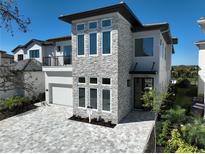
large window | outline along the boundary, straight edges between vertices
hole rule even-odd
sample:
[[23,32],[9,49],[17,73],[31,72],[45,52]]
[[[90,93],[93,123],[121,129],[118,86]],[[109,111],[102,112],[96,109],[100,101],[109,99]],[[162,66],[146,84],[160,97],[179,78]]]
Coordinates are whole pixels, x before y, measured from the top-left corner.
[[97,34],[95,33],[91,33],[90,36],[90,55],[96,55],[97,53]]
[[63,50],[64,58],[63,56],[64,60],[64,64],[71,64],[72,58],[72,51],[71,46],[64,46],[64,52]]
[[102,33],[103,37],[103,41],[102,39],[103,43],[102,41],[103,50],[103,54],[110,54],[111,52],[111,37],[110,33],[112,32],[108,31],[106,32],[104,32]]
[[91,88],[90,91],[90,105],[93,109],[97,109],[97,89],[95,89]]
[[30,53],[30,58],[39,58],[39,50],[31,50],[29,51]]
[[78,55],[84,55],[84,35],[78,35]]
[[85,88],[79,88],[79,107],[85,107]]
[[102,100],[103,110],[106,111],[110,111],[110,101],[111,103],[110,98],[110,90],[104,89],[102,91]]
[[139,39],[135,39],[135,57],[148,56],[153,56],[153,38],[143,38]]

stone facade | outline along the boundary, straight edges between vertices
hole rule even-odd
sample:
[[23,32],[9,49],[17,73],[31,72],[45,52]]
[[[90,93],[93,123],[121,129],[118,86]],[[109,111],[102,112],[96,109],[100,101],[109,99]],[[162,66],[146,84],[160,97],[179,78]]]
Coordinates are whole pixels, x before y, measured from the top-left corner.
[[[73,82],[73,97],[74,105],[73,107],[74,115],[78,115],[84,117],[88,117],[87,113],[86,108],[79,107],[79,93],[78,91],[79,87],[85,87],[86,91],[86,106],[89,106],[89,88],[97,88],[98,92],[97,110],[93,110],[93,114],[92,117],[99,118],[99,116],[107,121],[111,121],[114,123],[118,123],[118,27],[119,17],[117,13],[112,13],[114,14],[110,14],[99,16],[94,17],[96,18],[87,18],[84,20],[74,21],[72,25],[72,50]],[[77,46],[76,48],[77,38],[76,25],[79,23],[85,23],[85,27],[87,27],[89,21],[98,21],[98,25],[100,25],[102,19],[108,18],[112,18],[112,29],[106,29],[111,31],[111,41],[112,39],[111,48],[111,55],[102,55],[102,32],[101,28],[96,29],[97,35],[97,50],[98,56],[89,56],[89,35],[90,31],[86,30],[84,33],[84,40],[85,56],[81,57],[77,57]],[[102,110],[102,89],[111,89],[111,111],[109,112]],[[111,78],[111,85],[102,85],[102,78]],[[78,84],[78,77],[86,77],[86,84]],[[89,79],[93,77],[98,79],[98,84],[94,85],[89,83]]]

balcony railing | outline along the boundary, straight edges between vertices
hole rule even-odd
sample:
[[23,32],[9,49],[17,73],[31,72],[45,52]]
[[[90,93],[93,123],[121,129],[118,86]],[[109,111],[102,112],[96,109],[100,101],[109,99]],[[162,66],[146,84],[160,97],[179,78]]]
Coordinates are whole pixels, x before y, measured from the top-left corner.
[[43,57],[43,66],[59,66],[70,65],[72,64],[72,60],[71,56],[56,56],[52,57]]

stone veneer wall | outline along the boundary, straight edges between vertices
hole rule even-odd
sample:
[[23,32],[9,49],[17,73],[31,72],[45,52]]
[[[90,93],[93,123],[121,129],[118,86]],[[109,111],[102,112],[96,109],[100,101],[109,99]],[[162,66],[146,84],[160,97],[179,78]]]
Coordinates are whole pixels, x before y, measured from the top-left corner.
[[[107,121],[111,120],[114,123],[118,123],[118,82],[118,53],[118,25],[119,19],[118,13],[111,13],[113,14],[108,14],[85,19],[73,22],[72,27],[72,59],[73,65],[72,63],[73,69],[73,102],[74,100],[73,113],[74,115],[78,115],[84,117],[88,117],[88,115],[85,108],[78,107],[79,102],[79,98],[78,87],[86,87],[86,106],[90,105],[89,104],[89,88],[94,87],[98,89],[98,104],[97,102],[98,109],[93,111],[92,118],[97,118],[100,116]],[[85,57],[77,57],[77,50],[76,45],[77,39],[76,24],[79,23],[85,23],[86,28],[88,26],[88,22],[97,20],[99,26],[101,19],[112,18],[112,29],[111,34],[112,42],[111,49],[112,54],[110,55],[102,56],[102,32],[100,28],[97,29],[97,49],[98,55],[92,57],[88,55],[89,51],[89,30],[86,30],[84,34],[85,53]],[[102,97],[101,93],[103,88],[111,89],[111,112],[106,112],[102,111]],[[98,85],[89,85],[89,77],[98,77]],[[111,78],[111,86],[102,86],[102,78]],[[78,84],[78,77],[86,77],[86,84]]]
[[131,30],[131,26],[129,22],[126,21],[120,14],[120,20],[118,20],[119,34],[119,40],[118,44],[119,48],[118,53],[118,78],[118,89],[119,87],[118,94],[118,119],[119,121],[129,113],[132,108],[132,98],[131,87],[128,87],[127,84],[127,80],[130,80],[130,84],[132,80],[130,73],[129,75],[129,72],[132,64],[133,48],[133,38]]

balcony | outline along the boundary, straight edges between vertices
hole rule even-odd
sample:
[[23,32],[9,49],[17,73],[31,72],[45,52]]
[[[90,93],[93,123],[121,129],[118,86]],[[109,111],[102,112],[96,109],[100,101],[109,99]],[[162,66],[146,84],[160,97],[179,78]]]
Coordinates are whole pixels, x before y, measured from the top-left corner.
[[43,66],[61,66],[70,65],[72,64],[72,60],[71,56],[57,56],[53,57],[43,57]]

